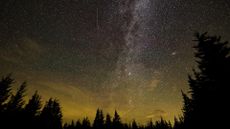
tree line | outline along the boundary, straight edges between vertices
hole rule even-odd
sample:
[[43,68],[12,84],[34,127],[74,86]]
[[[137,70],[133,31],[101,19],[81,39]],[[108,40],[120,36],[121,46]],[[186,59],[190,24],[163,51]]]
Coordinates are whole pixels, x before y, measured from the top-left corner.
[[194,47],[195,51],[194,55],[197,63],[197,68],[193,70],[192,74],[188,76],[189,92],[185,94],[182,90],[183,101],[182,116],[178,117],[174,119],[174,124],[161,118],[160,120],[154,122],[150,121],[145,125],[138,124],[134,119],[131,123],[125,123],[121,121],[121,118],[117,111],[115,111],[113,117],[109,114],[105,115],[101,109],[97,109],[94,121],[91,123],[87,117],[81,120],[73,121],[72,122],[63,124],[62,113],[58,100],[51,98],[42,107],[41,98],[37,91],[36,91],[26,104],[25,98],[26,82],[23,82],[14,95],[12,92],[12,84],[15,82],[11,75],[7,75],[0,80],[0,128],[9,129],[17,128],[32,129],[188,129],[211,128],[221,128],[228,127],[227,119],[223,119],[229,112],[229,106],[228,106],[230,95],[228,92],[228,88],[230,85],[230,49],[227,41],[222,43],[221,37],[213,36],[207,36],[207,32],[202,34],[196,33],[194,41],[198,43]]
[[9,75],[5,76],[7,77],[3,77],[0,81],[0,128],[9,129],[23,128],[26,129],[161,129],[166,128],[164,129],[172,128],[172,124],[168,121],[162,119],[153,123],[151,120],[146,126],[138,125],[136,121],[134,120],[129,124],[122,122],[120,116],[116,110],[115,110],[113,118],[108,114],[104,115],[103,111],[101,109],[97,109],[95,118],[92,124],[87,117],[82,120],[72,121],[71,123],[67,123],[63,124],[62,117],[62,113],[60,105],[57,99],[50,98],[42,108],[41,97],[37,91],[34,93],[27,103],[25,101],[24,96],[25,98],[26,86],[27,88],[26,82],[23,82],[18,89],[14,95],[12,92],[12,84],[14,83],[14,79]]
[[12,84],[14,83],[14,79],[12,79],[11,74],[7,76],[2,78],[0,82],[0,128],[11,129],[19,128],[42,129],[62,129],[62,114],[61,110],[60,105],[57,99],[54,99],[50,98],[45,104],[43,108],[42,107],[41,101],[41,97],[36,91],[26,104],[24,99],[26,90],[26,82],[23,82],[18,89],[14,95],[12,92]]

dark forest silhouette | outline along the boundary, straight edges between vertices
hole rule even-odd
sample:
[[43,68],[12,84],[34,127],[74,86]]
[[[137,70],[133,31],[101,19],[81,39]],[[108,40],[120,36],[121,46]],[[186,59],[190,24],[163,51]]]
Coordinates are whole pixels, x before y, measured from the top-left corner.
[[156,122],[150,121],[145,125],[140,125],[134,119],[130,124],[123,123],[117,111],[115,111],[113,117],[109,114],[105,115],[101,109],[97,109],[94,121],[91,124],[87,117],[82,120],[73,121],[70,123],[63,124],[60,105],[57,99],[50,98],[42,108],[41,97],[36,91],[26,104],[24,98],[26,90],[26,84],[24,81],[14,95],[12,92],[12,84],[14,83],[14,79],[9,75],[0,79],[0,129],[14,129],[18,128],[35,129],[190,129],[219,128],[228,127],[226,121],[223,117],[230,112],[228,107],[229,99],[228,86],[230,86],[230,48],[227,46],[229,42],[222,42],[220,37],[214,36],[207,36],[207,33],[202,34],[196,34],[194,41],[198,43],[195,47],[195,55],[198,68],[193,70],[193,74],[188,76],[188,81],[190,90],[188,94],[185,94],[182,90],[183,102],[183,115],[174,119],[174,125],[172,125],[170,121],[167,121],[162,118]]

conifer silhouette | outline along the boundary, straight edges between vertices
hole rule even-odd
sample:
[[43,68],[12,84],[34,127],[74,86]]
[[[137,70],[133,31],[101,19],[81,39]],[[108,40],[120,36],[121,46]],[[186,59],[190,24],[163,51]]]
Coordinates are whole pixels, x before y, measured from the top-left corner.
[[104,118],[103,111],[99,109],[97,109],[96,116],[94,120],[93,127],[95,129],[103,129],[104,127]]
[[40,116],[41,124],[42,127],[40,128],[47,129],[61,129],[62,127],[62,114],[60,106],[57,100],[55,99],[50,98],[44,107],[42,111]]
[[223,125],[223,121],[220,120],[227,111],[226,104],[229,100],[229,96],[227,90],[230,84],[229,80],[230,78],[230,63],[229,52],[230,50],[228,46],[227,47],[228,42],[221,42],[221,38],[216,36],[207,36],[207,33],[201,34],[196,33],[195,38],[197,39],[193,40],[199,43],[194,47],[196,51],[195,53],[196,61],[198,65],[198,69],[194,70],[193,75],[189,75],[189,86],[190,90],[191,98],[184,94],[182,94],[184,99],[184,109],[183,107],[184,115],[184,120],[185,128],[189,129],[200,128],[220,128],[221,125]]

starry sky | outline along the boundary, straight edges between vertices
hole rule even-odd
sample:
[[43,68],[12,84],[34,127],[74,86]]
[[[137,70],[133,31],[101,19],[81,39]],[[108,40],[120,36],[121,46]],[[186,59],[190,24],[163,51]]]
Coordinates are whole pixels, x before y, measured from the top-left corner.
[[194,50],[191,48],[196,44],[192,41],[194,32],[203,32],[208,31],[210,34],[221,35],[225,41],[230,39],[230,0],[0,0],[0,75],[2,76],[8,73],[13,73],[13,77],[16,78],[16,85],[25,80],[28,82],[28,90],[27,95],[30,96],[36,89],[43,97],[43,102],[50,97],[58,98],[62,106],[65,121],[82,118],[86,116],[93,120],[97,108],[102,108],[105,113],[113,113],[116,108],[120,114],[123,121],[131,121],[133,118],[140,122],[145,122],[151,119],[156,120],[162,116],[169,121],[180,114],[182,103],[181,90],[188,91],[187,76],[196,65],[193,56]]

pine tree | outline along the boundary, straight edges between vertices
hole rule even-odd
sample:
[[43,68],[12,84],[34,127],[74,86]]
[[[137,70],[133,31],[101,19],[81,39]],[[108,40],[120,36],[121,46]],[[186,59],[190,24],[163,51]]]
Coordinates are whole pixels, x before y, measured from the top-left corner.
[[62,127],[62,114],[60,106],[57,100],[55,99],[50,98],[44,107],[42,111],[40,116],[41,124],[42,127],[40,128],[47,129],[61,129]]
[[116,110],[115,111],[113,120],[113,124],[112,122],[113,126],[111,126],[115,129],[119,129],[122,128],[121,118],[120,117]]
[[23,82],[17,91],[16,94],[12,95],[11,96],[9,102],[7,104],[7,108],[6,110],[7,114],[5,120],[6,118],[6,122],[9,126],[9,128],[22,128],[24,127],[25,115],[23,113],[23,107],[25,102],[24,99],[25,94],[26,90],[26,82]]
[[230,59],[229,54],[230,50],[228,46],[227,47],[228,42],[221,42],[220,39],[222,38],[215,36],[206,36],[207,32],[203,34],[196,34],[196,39],[195,41],[199,43],[194,47],[196,49],[195,56],[197,60],[196,61],[198,65],[198,69],[193,71],[194,76],[189,75],[189,85],[191,96],[190,98],[184,96],[184,117],[185,125],[187,129],[201,128],[220,128],[219,126],[223,125],[223,121],[220,120],[223,116],[228,110],[226,102],[230,101],[229,100],[228,88],[230,84],[229,82],[230,78]]
[[175,116],[174,120],[174,124],[173,129],[184,129],[184,121],[183,117],[179,117],[179,118],[178,120]]
[[103,111],[99,109],[97,109],[96,116],[93,124],[93,128],[96,129],[103,129],[104,127],[104,120]]
[[41,97],[42,96],[38,95],[37,90],[32,97],[26,105],[24,109],[24,115],[26,123],[25,122],[25,127],[28,128],[32,128],[37,129],[38,127],[39,122],[38,119],[39,112],[41,108]]
[[90,122],[88,118],[89,117],[87,117],[83,119],[82,124],[82,129],[90,129],[91,127],[90,126]]
[[172,127],[171,123],[166,121],[162,118],[160,120],[155,122],[154,129],[172,129]]
[[[189,125],[186,123],[191,123],[192,121],[193,110],[192,101],[182,90],[183,103],[184,105],[182,110],[183,112],[184,121],[183,122],[185,125]],[[175,119],[175,122],[177,122],[177,119]],[[188,128],[187,126],[185,127]]]
[[42,104],[41,106],[41,97],[42,96],[38,95],[37,90],[29,101],[27,105],[26,104],[25,109],[26,113],[30,115],[31,116],[36,116],[41,108]]
[[9,120],[10,120],[12,119],[8,116],[10,115],[8,111],[7,112],[7,108],[8,102],[7,102],[11,94],[12,83],[14,82],[14,79],[12,79],[10,74],[5,77],[2,77],[1,81],[0,82],[0,124],[1,122],[0,127],[1,125],[0,129],[2,127],[8,126],[8,124]]
[[70,129],[74,129],[75,128],[75,124],[73,120],[72,120],[70,125],[69,128]]
[[105,124],[105,128],[107,129],[111,129],[112,124],[111,117],[108,113],[106,116]]
[[132,123],[132,129],[138,129],[138,126],[135,120],[133,120]]
[[150,120],[147,124],[145,128],[148,129],[152,129],[154,125],[152,120]]
[[76,124],[75,128],[77,129],[80,129],[82,126],[81,121],[79,120],[77,120],[75,126]]
[[3,76],[0,82],[0,111],[1,113],[4,109],[5,111],[5,103],[8,98],[9,98],[12,85],[12,84],[14,81],[14,79],[12,79],[10,73],[8,76],[4,77]]
[[24,98],[26,89],[26,82],[23,82],[18,90],[15,95],[12,95],[9,101],[7,106],[7,110],[13,112],[17,111],[21,111],[23,108],[23,106],[25,102],[23,98]]

